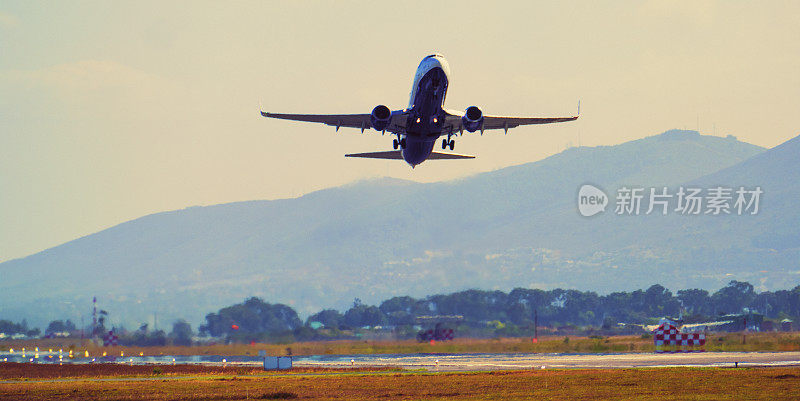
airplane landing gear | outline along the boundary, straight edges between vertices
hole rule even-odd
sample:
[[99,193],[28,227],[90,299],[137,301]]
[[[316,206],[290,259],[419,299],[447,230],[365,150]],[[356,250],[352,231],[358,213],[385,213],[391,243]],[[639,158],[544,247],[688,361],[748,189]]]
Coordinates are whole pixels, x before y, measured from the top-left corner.
[[446,149],[449,145],[450,150],[454,150],[455,140],[451,139],[444,139],[442,142],[442,149]]
[[397,139],[394,139],[393,142],[393,149],[397,150],[399,146],[399,143]]

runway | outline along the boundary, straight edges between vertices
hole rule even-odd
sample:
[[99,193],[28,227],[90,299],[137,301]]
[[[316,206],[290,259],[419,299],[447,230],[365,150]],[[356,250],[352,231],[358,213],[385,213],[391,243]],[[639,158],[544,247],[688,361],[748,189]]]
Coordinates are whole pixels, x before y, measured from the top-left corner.
[[383,367],[392,366],[407,369],[423,369],[443,371],[475,371],[566,368],[629,368],[652,367],[703,367],[796,366],[800,365],[800,352],[700,352],[694,353],[659,354],[645,353],[601,354],[435,354],[348,356],[328,357],[303,357],[295,359],[294,366],[303,367],[359,367],[374,366]]
[[[703,367],[800,366],[800,352],[695,352],[667,354],[643,353],[588,354],[478,353],[474,354],[427,354],[353,355],[317,355],[293,357],[293,367],[337,368],[358,367],[395,367],[405,369],[439,371],[478,371],[565,368],[629,368],[652,367]],[[217,366],[262,366],[263,358],[256,356],[231,356],[209,355],[177,356],[161,355],[157,356],[137,356],[63,359],[63,364],[109,363],[139,365],[148,364],[195,364]],[[56,355],[44,355],[34,358],[6,354],[0,356],[0,367],[4,359],[10,362],[60,363]]]

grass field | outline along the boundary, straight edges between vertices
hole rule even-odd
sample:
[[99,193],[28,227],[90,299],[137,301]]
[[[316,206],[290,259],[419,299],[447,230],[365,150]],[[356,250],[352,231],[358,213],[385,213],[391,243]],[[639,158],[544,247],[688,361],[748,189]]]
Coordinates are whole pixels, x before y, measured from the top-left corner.
[[[38,346],[42,350],[51,348],[69,350],[71,346],[77,355],[88,351],[93,357],[105,352],[111,355],[168,355],[257,355],[259,350],[266,350],[269,355],[287,355],[290,351],[293,355],[356,354],[462,353],[508,353],[513,352],[536,353],[597,353],[620,352],[654,352],[653,339],[637,336],[614,336],[605,338],[567,337],[543,337],[535,344],[528,338],[471,339],[461,338],[446,342],[431,343],[419,343],[414,340],[380,340],[370,341],[348,340],[303,342],[287,344],[224,344],[187,347],[172,346],[156,347],[97,347],[86,340],[82,345],[80,340],[62,339],[52,339],[0,342],[0,353],[12,348],[18,351],[24,346],[29,351]],[[748,333],[745,338],[742,333],[730,333],[710,334],[704,349],[710,351],[800,351],[800,333]]]
[[23,370],[28,369],[28,376],[53,378],[52,372],[45,374],[36,373],[36,369],[63,369],[63,376],[75,377],[66,381],[38,382],[35,378],[22,382],[0,384],[0,399],[29,400],[137,400],[141,399],[170,400],[310,399],[339,400],[468,400],[555,399],[691,399],[695,400],[800,399],[800,368],[760,368],[738,369],[706,368],[701,369],[685,368],[580,370],[539,370],[462,373],[339,371],[316,372],[305,370],[284,374],[268,373],[256,370],[237,371],[233,368],[213,368],[209,371],[166,371],[154,374],[152,367],[118,365],[110,371],[92,371],[91,367],[106,368],[93,364],[79,372],[68,372],[75,365],[34,365],[20,364]]

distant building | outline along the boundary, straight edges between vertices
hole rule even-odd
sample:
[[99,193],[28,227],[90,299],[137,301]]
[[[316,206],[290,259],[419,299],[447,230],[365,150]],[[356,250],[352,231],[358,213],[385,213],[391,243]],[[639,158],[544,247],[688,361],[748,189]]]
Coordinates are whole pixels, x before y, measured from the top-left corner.
[[[762,325],[764,324],[763,315],[754,313],[748,313],[746,314],[733,314],[718,316],[715,321],[688,324],[672,323],[676,326],[680,327],[680,333],[724,332],[738,332],[746,330],[758,332],[763,330]],[[666,322],[672,322],[667,319],[662,319],[659,324]],[[646,326],[645,329],[653,330],[652,326]]]
[[680,331],[684,333],[717,332],[726,331],[733,331],[734,323],[732,320],[725,320],[727,321],[706,322],[702,323],[688,324],[681,326]]
[[775,331],[775,326],[773,322],[771,321],[763,321],[761,325],[761,331],[764,332],[770,332]]
[[755,313],[748,313],[746,314],[730,314],[717,317],[716,321],[731,321],[730,325],[726,327],[726,331],[735,332],[747,330],[750,331],[761,331],[761,326],[765,317],[761,314]]

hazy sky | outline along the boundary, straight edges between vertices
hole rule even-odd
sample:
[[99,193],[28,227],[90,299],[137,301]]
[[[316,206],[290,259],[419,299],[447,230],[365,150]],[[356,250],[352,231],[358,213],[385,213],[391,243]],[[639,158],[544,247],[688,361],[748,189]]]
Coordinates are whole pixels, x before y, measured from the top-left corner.
[[[0,5],[0,261],[21,257],[143,215],[195,205],[288,197],[365,178],[387,176],[420,181],[445,180],[544,158],[571,145],[611,145],[677,128],[699,128],[704,134],[731,135],[768,148],[800,134],[800,2],[700,1],[535,2],[527,0],[516,2],[199,2],[67,2],[3,1]],[[536,116],[571,115],[581,99],[582,115],[578,123],[529,127],[458,138],[456,151],[479,156],[473,161],[428,161],[413,170],[401,161],[344,159],[344,153],[391,149],[391,137],[325,126],[264,119],[258,115],[259,100],[269,112],[366,113],[379,103],[394,109],[406,106],[414,70],[423,56],[440,52],[449,60],[452,76],[446,107],[456,109],[478,104],[486,113]]]

